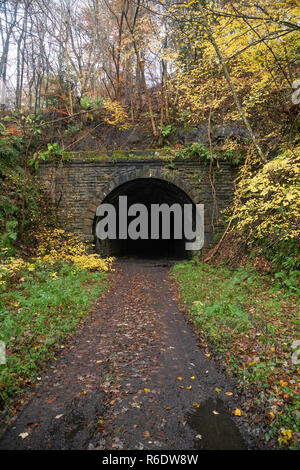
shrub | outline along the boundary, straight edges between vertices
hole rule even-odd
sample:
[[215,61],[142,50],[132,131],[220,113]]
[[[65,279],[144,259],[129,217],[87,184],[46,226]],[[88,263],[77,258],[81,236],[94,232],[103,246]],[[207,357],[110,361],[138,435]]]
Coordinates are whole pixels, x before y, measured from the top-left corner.
[[249,243],[262,242],[276,243],[280,240],[294,240],[299,237],[300,233],[299,221],[300,215],[300,188],[299,184],[300,168],[300,145],[293,150],[286,150],[281,153],[274,159],[263,166],[256,174],[250,173],[241,179],[238,185],[235,197],[235,202],[236,212],[234,218],[236,223],[236,227],[241,237]]

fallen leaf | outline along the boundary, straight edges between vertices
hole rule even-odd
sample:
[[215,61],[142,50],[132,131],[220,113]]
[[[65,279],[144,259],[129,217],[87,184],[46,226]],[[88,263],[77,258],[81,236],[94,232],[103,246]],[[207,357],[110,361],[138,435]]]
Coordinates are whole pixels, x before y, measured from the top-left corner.
[[51,398],[53,399],[48,400],[48,402],[46,403],[51,404],[56,400],[56,397]]
[[280,386],[285,387],[288,385],[288,382],[281,380],[279,382]]

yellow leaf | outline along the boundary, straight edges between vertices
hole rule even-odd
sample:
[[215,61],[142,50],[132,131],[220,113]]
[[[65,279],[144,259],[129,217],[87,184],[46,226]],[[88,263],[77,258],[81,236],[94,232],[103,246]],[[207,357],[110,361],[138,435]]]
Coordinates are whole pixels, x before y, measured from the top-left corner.
[[286,382],[282,380],[279,381],[280,386],[284,387],[288,385],[288,382]]

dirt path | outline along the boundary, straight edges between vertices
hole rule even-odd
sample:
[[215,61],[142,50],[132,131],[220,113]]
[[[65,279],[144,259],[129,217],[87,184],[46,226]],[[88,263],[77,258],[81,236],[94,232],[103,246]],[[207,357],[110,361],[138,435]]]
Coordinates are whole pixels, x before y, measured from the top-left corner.
[[[243,424],[231,412],[238,404],[234,386],[225,375],[216,368],[213,361],[205,355],[205,349],[200,343],[178,306],[175,291],[168,277],[169,267],[162,262],[137,262],[129,261],[118,266],[113,286],[99,302],[72,343],[66,346],[32,390],[30,398],[0,442],[0,449],[217,449],[244,449],[250,446],[250,439]],[[233,392],[232,396],[226,396],[223,392]],[[216,387],[223,393],[216,393]]]

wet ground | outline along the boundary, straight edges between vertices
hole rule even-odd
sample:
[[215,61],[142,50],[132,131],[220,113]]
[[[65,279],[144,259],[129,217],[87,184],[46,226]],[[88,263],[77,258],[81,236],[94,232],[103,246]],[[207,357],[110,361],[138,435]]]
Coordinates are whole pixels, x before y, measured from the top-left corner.
[[201,343],[179,306],[176,289],[169,278],[170,262],[125,260],[117,264],[114,280],[109,290],[97,303],[93,312],[88,316],[82,329],[49,366],[47,373],[39,377],[19,414],[0,441],[0,449],[199,449],[245,449],[253,447],[245,425],[233,412],[239,405],[238,398],[234,385],[209,356],[206,346]]

